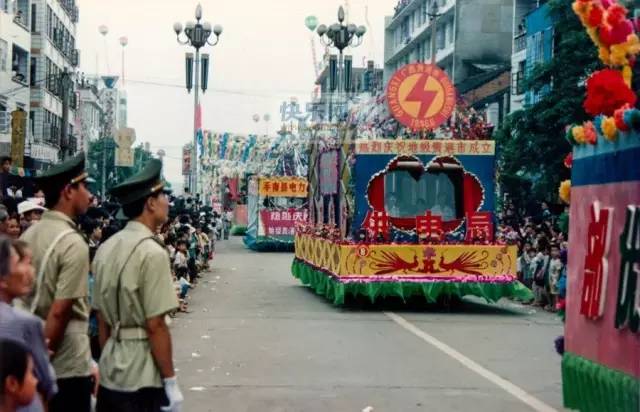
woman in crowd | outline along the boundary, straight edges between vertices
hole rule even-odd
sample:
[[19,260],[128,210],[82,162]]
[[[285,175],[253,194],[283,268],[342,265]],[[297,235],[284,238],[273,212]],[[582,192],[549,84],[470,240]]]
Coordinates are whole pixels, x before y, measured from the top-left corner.
[[18,411],[45,411],[44,405],[57,391],[55,376],[49,360],[49,354],[46,346],[42,322],[35,316],[12,306],[12,302],[16,299],[30,294],[34,284],[35,276],[34,269],[31,263],[31,253],[26,243],[18,240],[13,241],[6,237],[0,237],[0,338],[7,338],[19,340],[30,348],[33,359],[34,372],[38,380],[38,395],[27,405],[18,407]]

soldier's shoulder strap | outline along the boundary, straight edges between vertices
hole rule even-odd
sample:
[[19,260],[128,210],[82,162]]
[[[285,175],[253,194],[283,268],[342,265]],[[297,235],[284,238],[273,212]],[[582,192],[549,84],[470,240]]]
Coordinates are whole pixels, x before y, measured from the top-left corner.
[[44,272],[49,259],[55,248],[60,241],[66,236],[73,233],[77,233],[77,230],[74,228],[70,228],[63,231],[56,236],[47,249],[40,263],[37,274],[36,283],[36,292],[34,298],[31,303],[30,308],[31,313],[34,313],[39,299],[42,287]]

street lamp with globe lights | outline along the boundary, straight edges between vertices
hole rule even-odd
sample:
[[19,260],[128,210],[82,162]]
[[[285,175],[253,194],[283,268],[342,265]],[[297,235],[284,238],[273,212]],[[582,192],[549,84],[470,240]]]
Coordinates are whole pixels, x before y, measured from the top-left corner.
[[345,13],[344,9],[341,5],[338,10],[338,22],[330,25],[321,24],[317,27],[316,31],[320,38],[322,44],[328,47],[335,47],[339,51],[337,88],[339,97],[338,100],[340,102],[340,97],[345,95],[345,101],[340,103],[346,105],[346,95],[351,77],[351,66],[347,67],[345,65],[343,53],[347,47],[357,47],[361,45],[363,41],[363,37],[367,30],[365,26],[360,26],[350,23],[345,23]]
[[[203,93],[207,90],[208,76],[209,58],[208,54],[200,54],[200,49],[207,45],[214,46],[218,44],[220,36],[223,31],[222,26],[217,24],[213,26],[210,23],[201,21],[203,13],[202,6],[198,4],[195,11],[195,15],[196,21],[188,21],[184,26],[178,22],[174,23],[173,28],[179,44],[189,46],[195,48],[195,62],[193,53],[186,53],[186,66],[187,70],[186,79],[187,90],[190,91],[192,87],[193,74],[192,71],[195,63],[194,105],[194,126],[190,184],[192,193],[198,193],[197,189],[198,175],[198,158],[197,153],[198,141],[198,129],[201,125],[198,124],[199,89],[201,86]],[[186,37],[185,41],[180,38],[183,32]],[[215,40],[210,41],[213,33]]]

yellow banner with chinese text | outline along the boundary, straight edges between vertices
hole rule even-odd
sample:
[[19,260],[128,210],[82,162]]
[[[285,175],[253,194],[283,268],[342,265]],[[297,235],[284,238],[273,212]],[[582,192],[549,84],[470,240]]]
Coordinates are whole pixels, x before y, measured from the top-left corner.
[[364,140],[362,141],[357,141],[355,147],[357,155],[373,155],[380,154],[403,155],[416,155],[420,154],[429,155],[495,155],[495,142],[491,140]]
[[303,198],[307,197],[308,189],[308,184],[307,179],[295,177],[274,177],[272,178],[264,177],[259,178],[259,195],[263,197],[298,197]]

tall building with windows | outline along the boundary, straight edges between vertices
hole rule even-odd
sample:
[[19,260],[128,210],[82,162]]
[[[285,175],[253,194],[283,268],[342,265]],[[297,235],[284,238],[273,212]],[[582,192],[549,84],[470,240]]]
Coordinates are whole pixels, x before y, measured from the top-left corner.
[[76,121],[75,130],[77,131],[78,143],[78,151],[83,151],[88,154],[90,142],[97,140],[102,137],[103,130],[102,126],[104,113],[103,107],[100,98],[99,79],[95,78],[82,78],[78,85],[79,106],[76,115]]
[[[31,102],[30,123],[31,137],[26,149],[32,168],[39,169],[58,160],[60,149],[72,154],[78,150],[77,134],[75,117],[78,104],[78,98],[73,80],[65,86],[62,80],[64,72],[74,72],[79,65],[80,52],[76,47],[76,29],[79,18],[79,11],[75,0],[31,0],[30,18],[32,34],[31,53]],[[61,136],[63,116],[63,93],[69,93],[68,123],[66,136]]]
[[[0,155],[7,155],[11,154],[12,126],[12,119],[17,111],[23,111],[26,118],[30,109],[30,91],[29,87],[32,74],[30,68],[31,31],[31,0],[0,0]],[[25,124],[23,128],[24,132],[18,138],[23,141],[15,143],[24,145],[24,140],[28,138],[28,129]]]
[[[397,69],[411,62],[431,62],[432,37],[432,23],[436,21],[436,62],[450,77],[456,85],[472,77],[484,75],[488,72],[501,69],[510,64],[512,46],[513,0],[400,0],[394,15],[385,19],[385,53],[384,74],[385,84]],[[438,17],[433,21],[428,14],[433,10],[433,2],[438,4]]]

